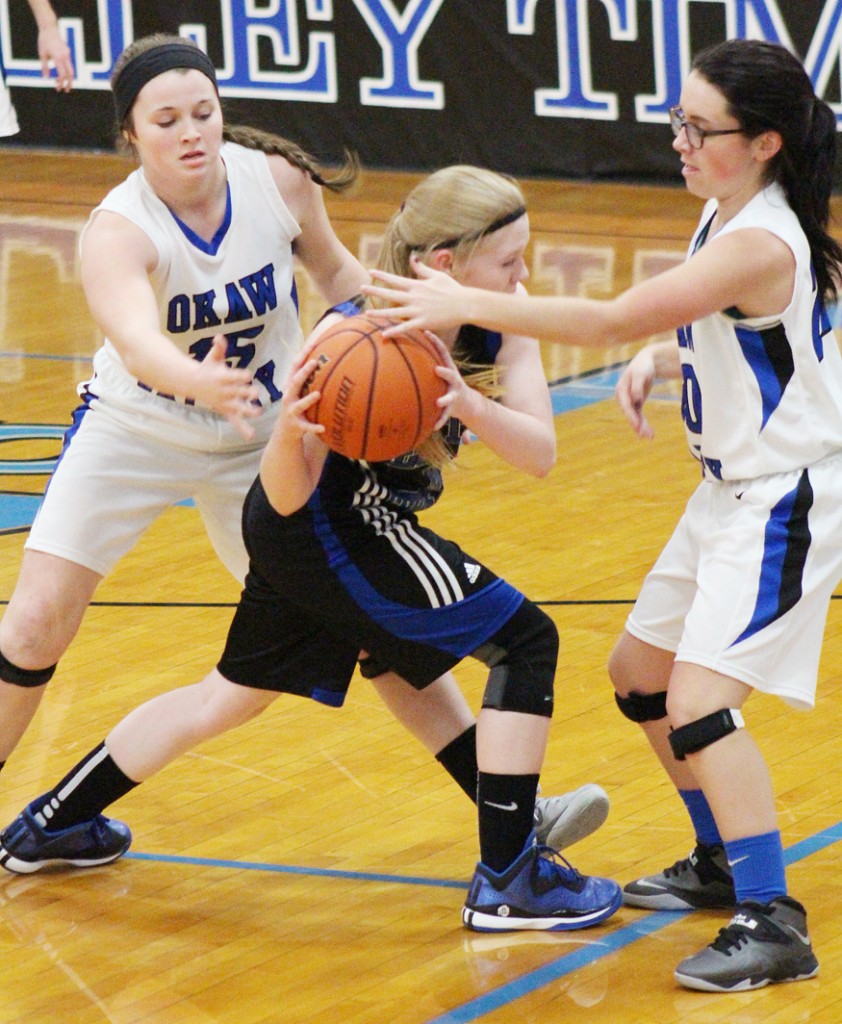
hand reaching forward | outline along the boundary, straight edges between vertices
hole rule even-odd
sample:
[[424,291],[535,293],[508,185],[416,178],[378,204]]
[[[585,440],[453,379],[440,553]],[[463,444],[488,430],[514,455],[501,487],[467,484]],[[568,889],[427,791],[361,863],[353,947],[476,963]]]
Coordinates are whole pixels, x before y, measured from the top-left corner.
[[651,346],[647,346],[639,351],[627,365],[616,386],[615,393],[618,403],[630,424],[640,438],[651,439],[655,434],[642,411],[656,378],[655,362]]
[[464,309],[466,290],[453,279],[449,274],[432,269],[413,256],[410,263],[416,278],[406,278],[376,269],[371,269],[371,276],[383,285],[367,284],[362,286],[363,293],[381,298],[393,304],[388,310],[388,315],[401,318],[404,322],[383,332],[386,337],[399,334],[408,328],[420,328],[432,331],[439,331],[458,326],[465,322]]
[[227,342],[224,335],[216,335],[207,356],[199,365],[198,386],[193,397],[226,419],[244,439],[251,440],[255,433],[248,421],[261,415],[261,407],[257,402],[259,389],[253,384],[250,371],[232,368],[226,363]]

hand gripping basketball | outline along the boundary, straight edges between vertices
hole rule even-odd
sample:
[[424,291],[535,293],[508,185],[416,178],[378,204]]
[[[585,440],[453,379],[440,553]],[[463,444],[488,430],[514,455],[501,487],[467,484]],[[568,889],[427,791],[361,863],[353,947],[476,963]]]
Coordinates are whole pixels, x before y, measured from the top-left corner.
[[345,319],[324,333],[309,354],[319,363],[300,391],[303,396],[311,390],[320,390],[320,399],[304,413],[310,420],[322,424],[326,430],[320,437],[330,448],[350,458],[374,462],[389,460],[412,450],[428,438],[441,414],[437,401],[447,391],[447,384],[435,373],[439,360],[434,345],[423,331],[413,329],[386,339],[382,332],[399,321],[361,314]]

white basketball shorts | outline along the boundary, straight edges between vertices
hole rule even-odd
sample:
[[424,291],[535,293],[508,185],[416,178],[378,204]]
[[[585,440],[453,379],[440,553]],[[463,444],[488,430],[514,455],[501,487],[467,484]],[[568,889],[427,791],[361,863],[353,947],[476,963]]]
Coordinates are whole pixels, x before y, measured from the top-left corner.
[[128,552],[148,526],[171,505],[194,498],[212,544],[223,563],[241,583],[249,566],[240,528],[244,497],[258,473],[262,446],[231,452],[202,452],[130,432],[102,413],[90,408],[59,458],[25,547],[71,560],[103,576]]
[[807,469],[740,482],[702,482],[693,494],[672,536],[646,580],[625,626],[630,634],[649,644],[675,653],[675,660],[698,664],[780,698],[800,710],[814,707],[820,653],[830,599],[842,576],[842,456],[836,454]]

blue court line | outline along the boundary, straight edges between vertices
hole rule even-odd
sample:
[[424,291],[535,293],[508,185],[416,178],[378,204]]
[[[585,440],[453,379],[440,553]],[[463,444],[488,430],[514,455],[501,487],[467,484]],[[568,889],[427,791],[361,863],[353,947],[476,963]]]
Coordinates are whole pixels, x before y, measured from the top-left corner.
[[123,859],[133,859],[146,861],[241,870],[261,871],[319,877],[326,877],[356,881],[370,881],[467,890],[469,882],[378,873],[276,864],[263,862],[251,862],[175,855],[128,852]]

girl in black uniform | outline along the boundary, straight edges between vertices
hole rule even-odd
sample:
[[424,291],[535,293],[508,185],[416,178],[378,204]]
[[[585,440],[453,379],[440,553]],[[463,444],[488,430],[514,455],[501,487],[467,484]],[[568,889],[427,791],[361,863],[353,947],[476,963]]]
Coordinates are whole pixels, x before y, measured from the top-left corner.
[[[282,401],[283,410],[244,508],[244,534],[250,557],[250,572],[219,668],[224,677],[248,686],[273,684],[289,692],[333,694],[329,702],[341,703],[362,648],[369,653],[363,669],[371,678],[390,670],[421,690],[469,654],[491,669],[477,726],[480,859],[463,912],[464,924],[480,930],[579,928],[608,918],[619,906],[619,888],[609,880],[583,877],[532,843],[533,808],[552,710],[558,638],[554,624],[535,604],[453,543],[419,524],[416,513],[434,504],[442,491],[441,463],[454,456],[467,428],[513,466],[541,476],[550,470],[555,456],[554,426],[536,340],[464,326],[440,339],[440,374],[447,383],[439,432],[418,450],[386,463],[354,461],[330,451],[319,437],[323,430],[304,415],[320,395],[300,391],[316,364],[307,345],[291,370]],[[408,266],[411,253],[477,287],[514,291],[522,288],[529,229],[521,192],[509,179],[476,168],[450,167],[431,175],[389,224],[380,266]],[[454,362],[464,367],[495,366],[499,379],[499,401],[483,393],[481,372],[473,388]],[[322,322],[322,330],[360,306],[353,303],[331,311]]]

